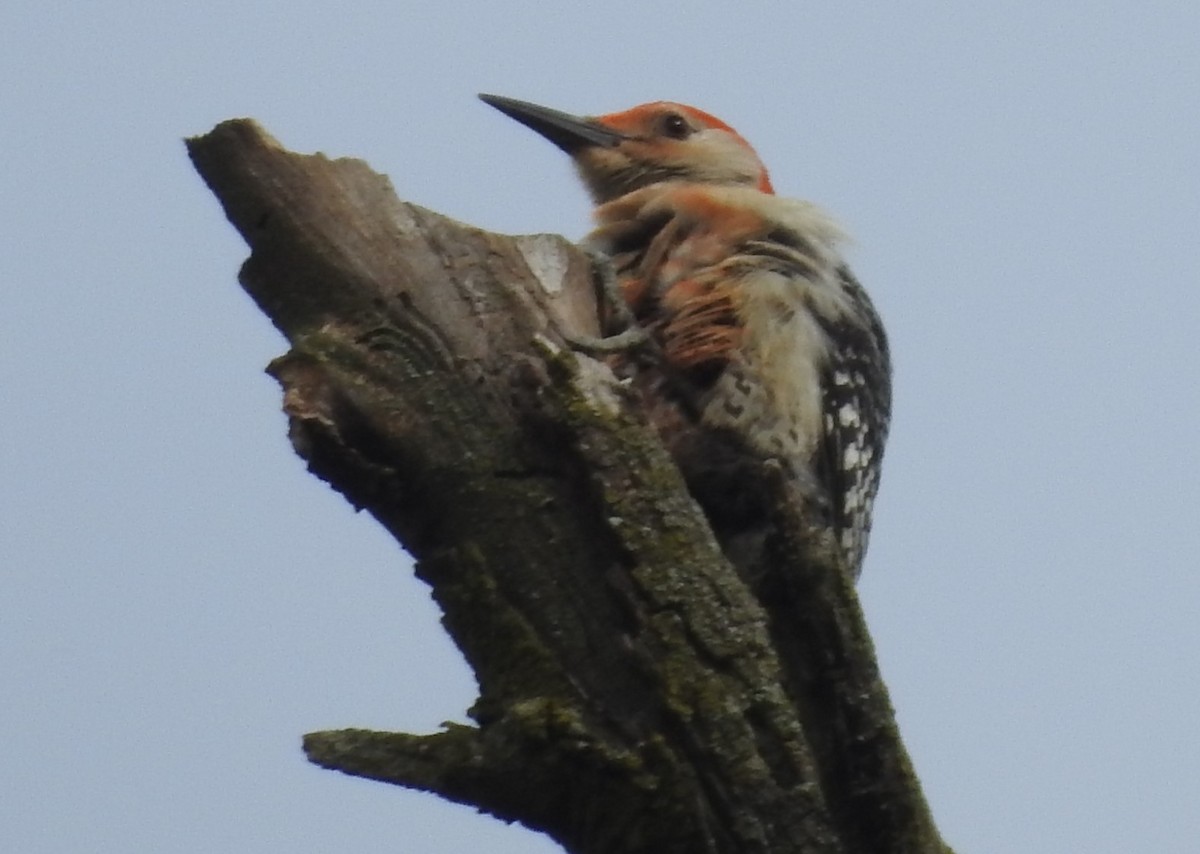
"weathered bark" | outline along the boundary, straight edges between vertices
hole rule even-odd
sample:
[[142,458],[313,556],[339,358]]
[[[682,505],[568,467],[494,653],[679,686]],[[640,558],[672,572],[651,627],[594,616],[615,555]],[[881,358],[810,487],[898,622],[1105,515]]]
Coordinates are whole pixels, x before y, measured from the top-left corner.
[[638,408],[638,399],[606,366],[570,349],[562,333],[596,334],[596,312],[588,258],[559,236],[510,237],[482,232],[396,199],[388,181],[361,162],[288,153],[251,121],[235,120],[187,143],[194,164],[252,249],[239,280],[292,345],[269,369],[284,387],[292,443],[314,472],[375,516],[417,560],[417,574],[431,585],[448,629],[479,678],[480,698],[470,712],[476,724],[425,736],[358,730],[317,732],[304,738],[309,759],[327,768],[430,791],[548,833],[571,852],[944,852],[897,732],[852,587],[796,501],[765,471],[764,487],[775,496],[776,531],[765,544],[766,586],[756,595],[726,560],[670,457]]

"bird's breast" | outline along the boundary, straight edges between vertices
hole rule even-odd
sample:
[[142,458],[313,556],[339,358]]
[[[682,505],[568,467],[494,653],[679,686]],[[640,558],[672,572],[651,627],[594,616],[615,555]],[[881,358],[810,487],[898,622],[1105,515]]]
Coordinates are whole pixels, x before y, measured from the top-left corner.
[[705,423],[736,432],[759,453],[775,456],[811,455],[823,430],[820,376],[829,346],[825,331],[812,315],[814,305],[840,312],[835,227],[811,206],[744,188],[665,184],[639,190],[600,207],[592,240],[613,255],[623,293],[635,317],[656,339],[672,375],[687,386]]

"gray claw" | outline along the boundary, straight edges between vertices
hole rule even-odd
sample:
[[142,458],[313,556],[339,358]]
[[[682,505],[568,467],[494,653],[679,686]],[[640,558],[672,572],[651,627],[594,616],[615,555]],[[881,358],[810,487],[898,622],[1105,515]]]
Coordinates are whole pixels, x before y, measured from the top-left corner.
[[605,310],[611,313],[611,318],[619,326],[625,328],[636,326],[636,320],[621,291],[616,270],[609,255],[598,248],[586,246],[581,247],[592,261],[592,269],[596,290]]
[[574,348],[593,355],[605,355],[629,351],[640,348],[650,342],[650,336],[640,326],[630,326],[620,333],[605,337],[597,337],[578,335],[564,332],[563,337]]

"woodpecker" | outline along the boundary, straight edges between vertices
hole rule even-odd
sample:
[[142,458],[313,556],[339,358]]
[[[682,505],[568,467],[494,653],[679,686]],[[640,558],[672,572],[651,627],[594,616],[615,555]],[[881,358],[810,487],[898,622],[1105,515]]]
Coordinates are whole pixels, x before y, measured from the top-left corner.
[[[844,235],[828,216],[810,203],[776,196],[766,168],[751,145],[729,125],[700,109],[663,100],[596,117],[583,117],[500,96],[480,95],[482,100],[551,141],[571,157],[594,202],[595,229],[584,242],[610,258],[624,311],[655,342],[676,403],[670,417],[652,417],[668,442],[689,419],[716,441],[672,448],[692,486],[706,482],[705,467],[721,469],[731,447],[760,460],[776,460],[828,514],[849,571],[858,578],[867,545],[891,407],[891,363],[885,331],[869,297],[850,272],[838,249]],[[717,479],[717,492],[755,491],[753,483]]]

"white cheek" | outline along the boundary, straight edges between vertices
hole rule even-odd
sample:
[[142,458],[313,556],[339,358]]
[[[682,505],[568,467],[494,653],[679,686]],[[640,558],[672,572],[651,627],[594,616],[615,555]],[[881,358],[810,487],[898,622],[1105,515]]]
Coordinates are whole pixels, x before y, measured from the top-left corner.
[[738,182],[755,182],[764,168],[755,153],[744,144],[727,132],[713,129],[698,132],[692,139],[695,152],[713,177],[717,179]]

